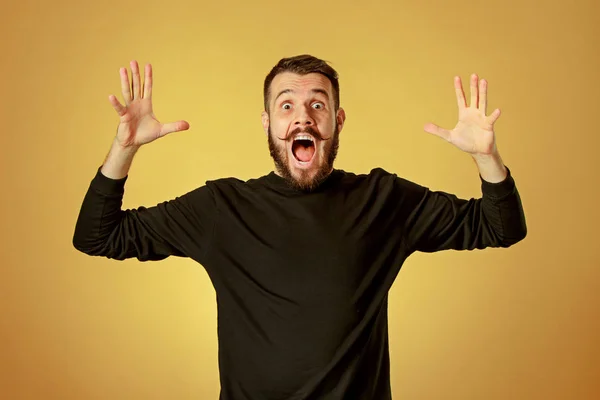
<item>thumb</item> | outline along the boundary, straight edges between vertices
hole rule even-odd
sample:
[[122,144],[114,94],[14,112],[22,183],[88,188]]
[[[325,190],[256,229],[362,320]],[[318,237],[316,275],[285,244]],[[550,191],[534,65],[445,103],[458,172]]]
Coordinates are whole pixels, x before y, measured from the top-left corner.
[[432,123],[428,123],[424,125],[424,130],[427,132],[442,138],[446,140],[448,140],[450,136],[450,132],[446,129],[440,127]]
[[190,126],[188,122],[181,120],[179,121],[170,123],[162,124],[160,134],[161,137],[170,133],[189,129]]

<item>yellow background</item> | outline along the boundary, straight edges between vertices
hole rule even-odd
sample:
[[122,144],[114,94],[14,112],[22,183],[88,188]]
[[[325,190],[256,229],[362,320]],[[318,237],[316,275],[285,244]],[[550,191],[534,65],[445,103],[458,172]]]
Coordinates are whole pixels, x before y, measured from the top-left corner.
[[2,150],[0,322],[0,397],[8,399],[218,399],[218,380],[215,294],[204,268],[188,259],[170,258],[160,262],[118,261],[88,256],[75,250],[71,242],[77,215],[88,185],[107,154],[119,120],[107,97],[113,93],[122,101],[118,69],[133,59],[154,65],[154,110],[161,123],[185,119],[192,127],[144,147],[136,156],[127,182],[123,208],[150,206],[193,189],[209,179],[231,176],[247,179],[268,173],[273,167],[260,121],[263,79],[280,58],[306,53],[328,60],[340,74],[341,104],[348,114],[335,167],[363,174],[379,166],[433,189],[452,192],[464,198],[481,196],[476,167],[468,155],[421,129],[429,121],[451,129],[458,118],[452,76],[460,75],[468,98],[468,77],[473,71],[489,81],[488,111],[502,109],[496,127],[498,150],[515,177],[524,205],[529,231],[526,239],[512,248],[413,255],[403,267],[390,293],[390,341],[392,386],[394,399],[600,399],[600,368],[599,135],[600,7],[595,0],[562,2],[522,1],[396,1],[382,2],[318,1],[110,1],[87,2],[67,0],[55,2],[18,1],[4,5],[0,18]]

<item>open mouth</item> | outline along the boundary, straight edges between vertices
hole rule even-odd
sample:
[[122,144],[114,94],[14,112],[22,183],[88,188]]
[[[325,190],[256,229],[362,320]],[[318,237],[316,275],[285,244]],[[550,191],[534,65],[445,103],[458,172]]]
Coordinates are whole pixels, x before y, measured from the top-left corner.
[[315,143],[313,137],[309,135],[298,135],[294,140],[292,144],[292,152],[297,161],[301,164],[308,164],[313,158],[316,151]]

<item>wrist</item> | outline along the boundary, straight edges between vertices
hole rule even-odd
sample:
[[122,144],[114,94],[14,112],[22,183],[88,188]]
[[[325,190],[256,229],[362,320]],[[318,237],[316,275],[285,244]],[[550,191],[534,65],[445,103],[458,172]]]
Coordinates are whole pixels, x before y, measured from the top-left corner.
[[124,154],[134,154],[142,146],[138,145],[124,145],[119,141],[117,137],[115,137],[113,141],[113,146],[112,146],[114,151]]
[[480,176],[486,181],[492,183],[497,183],[503,181],[507,177],[508,173],[504,164],[498,152],[496,151],[492,153],[484,155],[472,155],[473,159],[478,167]]
[[105,159],[100,172],[107,177],[113,179],[121,179],[127,176],[132,163],[132,161],[140,146],[122,146],[115,137],[115,139],[108,154]]

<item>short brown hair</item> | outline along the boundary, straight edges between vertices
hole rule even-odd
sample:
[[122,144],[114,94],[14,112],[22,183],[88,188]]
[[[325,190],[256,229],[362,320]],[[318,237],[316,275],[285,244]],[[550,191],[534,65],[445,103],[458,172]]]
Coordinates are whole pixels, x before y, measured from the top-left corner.
[[307,54],[300,55],[281,59],[273,68],[266,77],[264,83],[264,106],[266,111],[270,113],[269,106],[270,86],[272,81],[276,75],[285,72],[290,72],[302,75],[313,73],[319,73],[325,75],[331,82],[333,90],[335,112],[339,109],[340,100],[339,99],[339,89],[338,74],[328,63],[328,62]]

